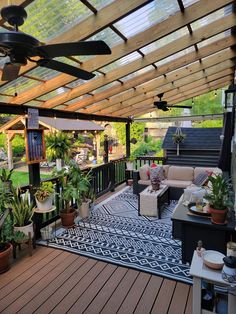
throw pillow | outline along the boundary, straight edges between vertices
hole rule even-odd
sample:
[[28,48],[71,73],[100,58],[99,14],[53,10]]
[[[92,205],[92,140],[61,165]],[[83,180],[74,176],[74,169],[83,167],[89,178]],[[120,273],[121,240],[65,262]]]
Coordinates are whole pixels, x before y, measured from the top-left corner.
[[197,186],[203,186],[208,180],[208,174],[207,172],[203,172],[203,173],[198,174],[196,178],[194,179],[192,183],[196,185]]
[[151,180],[155,178],[156,180],[156,178],[160,181],[164,180],[165,179],[164,174],[163,168],[161,166],[159,167],[155,167],[150,169],[150,178]]
[[[153,163],[150,165],[150,168],[156,168],[159,166],[157,164]],[[148,177],[150,177],[150,170],[148,170],[147,173]]]
[[140,179],[145,181],[149,180],[149,176],[147,174],[147,170],[148,172],[150,168],[149,165],[146,164],[144,165],[143,166],[139,168],[139,173]]

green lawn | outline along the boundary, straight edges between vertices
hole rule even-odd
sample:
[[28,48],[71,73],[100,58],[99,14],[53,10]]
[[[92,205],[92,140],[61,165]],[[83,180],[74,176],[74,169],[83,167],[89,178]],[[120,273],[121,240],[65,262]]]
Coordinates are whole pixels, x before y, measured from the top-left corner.
[[[29,184],[29,176],[28,172],[14,171],[12,174],[11,179],[13,183],[14,186],[16,187]],[[42,174],[40,175],[41,179],[50,178],[51,176],[50,174],[46,175],[47,174]]]

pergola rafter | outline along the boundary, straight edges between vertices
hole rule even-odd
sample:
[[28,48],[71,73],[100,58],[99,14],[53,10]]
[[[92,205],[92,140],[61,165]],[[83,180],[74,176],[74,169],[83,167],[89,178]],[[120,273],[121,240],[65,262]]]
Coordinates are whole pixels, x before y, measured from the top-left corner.
[[[51,109],[59,109],[65,112],[77,112],[89,114],[120,116],[129,115],[131,110],[135,111],[135,115],[140,113],[141,108],[137,107],[143,103],[155,100],[155,96],[161,92],[165,93],[165,100],[174,102],[188,97],[188,87],[193,90],[198,87],[202,92],[221,79],[227,84],[227,80],[232,74],[235,63],[235,53],[236,38],[234,30],[236,17],[234,0],[216,0],[212,1],[200,0],[189,5],[180,0],[176,0],[176,5],[164,19],[159,18],[159,22],[151,22],[141,30],[129,32],[118,22],[127,23],[124,19],[141,8],[148,8],[155,1],[147,0],[125,0],[113,1],[100,9],[88,0],[82,2],[86,9],[91,11],[88,17],[47,42],[48,43],[55,43],[89,39],[93,35],[99,35],[99,32],[109,30],[113,32],[121,40],[112,44],[112,55],[93,57],[83,61],[76,57],[67,57],[80,67],[88,71],[98,71],[101,75],[91,81],[68,84],[77,80],[73,77],[65,74],[60,74],[48,80],[32,75],[29,71],[37,66],[30,62],[22,68],[19,74],[32,81],[37,81],[37,85],[28,90],[18,92],[16,97],[5,91],[6,82],[0,82],[0,102],[2,97],[7,97],[9,104],[31,106],[31,100],[36,107]],[[34,4],[34,0],[23,1],[18,0],[13,4],[20,4],[25,7]],[[165,43],[159,47],[155,42],[164,39]],[[167,37],[176,32],[175,39]],[[61,87],[65,87],[62,93],[56,90]],[[9,1],[4,0],[3,6],[7,5]],[[177,95],[178,98],[172,101],[172,97]],[[134,53],[140,57],[130,57]],[[142,69],[143,73],[135,73]],[[229,4],[233,4],[233,9],[230,8]],[[7,27],[1,20],[3,27]],[[149,48],[148,44],[152,44],[152,48]],[[127,79],[131,73],[133,77]],[[215,36],[219,36],[215,39],[211,39]],[[53,92],[53,96],[47,94]],[[126,58],[124,62],[120,60]],[[1,88],[5,88],[2,93]]]

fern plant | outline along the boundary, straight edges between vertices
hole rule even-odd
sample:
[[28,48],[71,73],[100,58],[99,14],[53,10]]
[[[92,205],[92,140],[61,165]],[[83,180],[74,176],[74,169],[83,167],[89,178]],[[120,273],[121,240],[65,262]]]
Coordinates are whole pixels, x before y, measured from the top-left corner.
[[15,226],[20,227],[25,226],[31,223],[33,214],[33,209],[34,205],[33,204],[30,200],[29,198],[29,194],[28,190],[24,195],[19,195],[18,189],[13,189],[12,193],[13,193],[12,199],[9,205],[12,207],[14,222]]
[[61,132],[56,132],[58,133],[52,133],[47,136],[46,137],[47,155],[50,160],[61,159],[63,160],[68,158],[70,156],[71,146],[71,139],[69,135],[65,133]]
[[0,178],[2,182],[7,182],[11,179],[11,175],[12,175],[14,169],[8,170],[9,169],[4,169],[4,168],[0,170],[1,171],[0,174]]

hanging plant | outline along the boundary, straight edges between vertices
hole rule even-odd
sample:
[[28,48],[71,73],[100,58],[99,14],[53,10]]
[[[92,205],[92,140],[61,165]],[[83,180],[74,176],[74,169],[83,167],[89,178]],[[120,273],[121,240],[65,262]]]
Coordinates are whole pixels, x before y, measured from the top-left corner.
[[177,128],[175,133],[172,136],[173,143],[177,145],[177,156],[179,156],[179,145],[183,142],[186,137],[186,134],[183,133],[180,128]]

